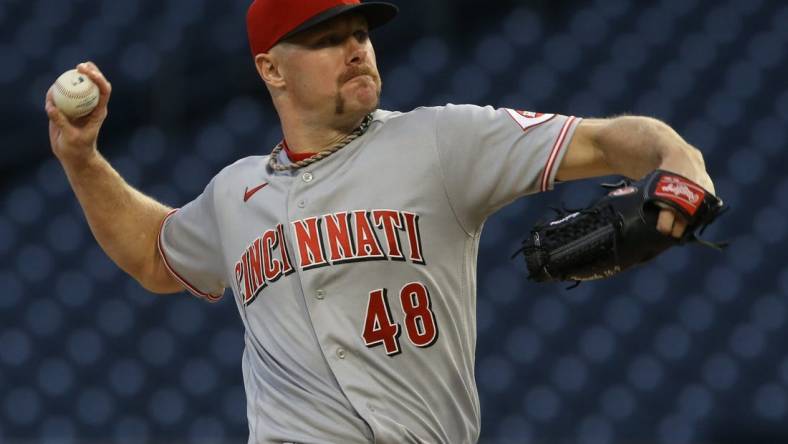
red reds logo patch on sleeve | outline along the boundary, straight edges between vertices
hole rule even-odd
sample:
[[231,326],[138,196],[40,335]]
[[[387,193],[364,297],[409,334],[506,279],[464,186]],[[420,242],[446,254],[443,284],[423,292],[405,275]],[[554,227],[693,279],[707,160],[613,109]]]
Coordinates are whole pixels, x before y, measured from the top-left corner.
[[530,128],[546,122],[555,117],[555,114],[550,114],[519,110],[505,108],[505,110],[512,118],[524,131]]
[[667,199],[676,203],[682,208],[691,216],[693,216],[705,197],[705,190],[692,182],[677,176],[667,175],[663,175],[657,184],[654,195]]
[[544,115],[544,113],[532,112],[530,111],[516,110],[514,111],[526,118],[530,119],[534,119],[540,117]]

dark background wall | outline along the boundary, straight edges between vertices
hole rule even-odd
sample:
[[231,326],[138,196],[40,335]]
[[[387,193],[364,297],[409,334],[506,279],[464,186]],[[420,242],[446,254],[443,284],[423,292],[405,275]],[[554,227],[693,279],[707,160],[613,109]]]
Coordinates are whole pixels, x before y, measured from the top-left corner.
[[[402,17],[373,35],[384,81],[383,108],[405,110],[418,106],[466,102],[582,116],[645,114],[665,120],[703,152],[719,193],[733,209],[707,232],[708,237],[732,239],[732,246],[722,254],[692,246],[672,250],[645,266],[609,280],[584,284],[574,290],[528,283],[519,263],[507,260],[531,224],[548,214],[547,204],[582,205],[598,193],[597,181],[563,184],[553,192],[520,200],[488,220],[479,255],[477,379],[482,403],[483,443],[751,443],[788,441],[788,392],[786,226],[788,186],[785,149],[788,118],[788,6],[779,0],[543,1],[429,1],[397,1]],[[61,72],[86,59],[96,61],[114,85],[109,116],[100,138],[100,148],[130,183],[170,205],[179,206],[194,198],[217,171],[239,157],[268,152],[281,136],[273,110],[248,56],[244,26],[247,1],[167,0],[162,1],[0,0],[0,209],[0,442],[244,442],[247,434],[240,366],[242,330],[232,299],[211,306],[184,295],[157,298],[143,290],[108,261],[91,236],[60,167],[50,154],[43,105],[44,92]]]

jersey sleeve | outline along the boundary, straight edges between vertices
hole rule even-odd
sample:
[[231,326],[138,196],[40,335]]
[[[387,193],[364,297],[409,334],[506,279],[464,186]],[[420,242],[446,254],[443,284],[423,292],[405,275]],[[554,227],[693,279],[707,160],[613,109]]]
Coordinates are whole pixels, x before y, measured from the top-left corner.
[[503,206],[522,196],[552,189],[556,173],[577,126],[582,119],[569,116],[528,112],[504,108],[482,107],[471,105],[449,105],[438,109],[436,117],[436,143],[441,170],[448,197],[458,219],[468,233],[475,233],[488,216]]
[[225,288],[221,244],[215,216],[215,209],[213,197],[214,181],[212,180],[201,195],[181,208],[173,210],[166,216],[161,225],[158,240],[159,252],[166,267],[172,276],[194,295],[212,302],[218,301],[223,295]]

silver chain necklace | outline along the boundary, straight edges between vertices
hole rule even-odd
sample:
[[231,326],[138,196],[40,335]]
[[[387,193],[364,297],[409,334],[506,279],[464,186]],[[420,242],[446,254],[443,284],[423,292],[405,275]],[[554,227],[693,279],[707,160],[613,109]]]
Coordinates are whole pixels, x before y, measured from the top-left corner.
[[296,170],[312,164],[327,157],[346,146],[366,132],[373,120],[372,113],[366,115],[361,124],[355,129],[344,139],[335,145],[312,156],[306,159],[291,163],[286,165],[279,162],[278,157],[284,147],[284,142],[281,142],[275,146],[270,155],[268,165],[275,171],[281,172],[291,170]]

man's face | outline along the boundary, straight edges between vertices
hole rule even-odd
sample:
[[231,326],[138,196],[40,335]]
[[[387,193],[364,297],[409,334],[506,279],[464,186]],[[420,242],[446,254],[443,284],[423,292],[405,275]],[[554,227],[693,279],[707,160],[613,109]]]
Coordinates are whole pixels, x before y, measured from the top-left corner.
[[368,35],[368,28],[365,18],[358,14],[345,14],[291,37],[282,43],[281,71],[285,79],[288,93],[295,102],[310,109],[331,112],[337,115],[352,115],[363,114],[373,111],[377,108],[381,91],[381,81],[377,68],[374,50]]

